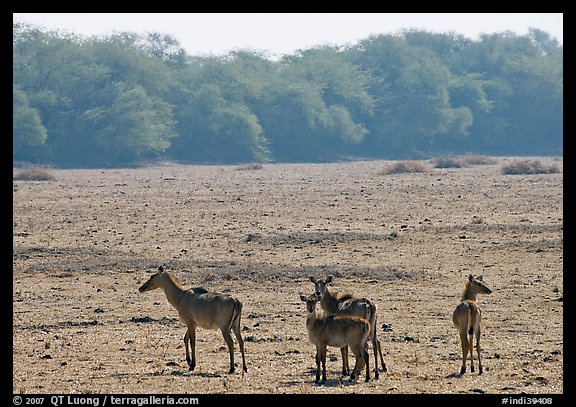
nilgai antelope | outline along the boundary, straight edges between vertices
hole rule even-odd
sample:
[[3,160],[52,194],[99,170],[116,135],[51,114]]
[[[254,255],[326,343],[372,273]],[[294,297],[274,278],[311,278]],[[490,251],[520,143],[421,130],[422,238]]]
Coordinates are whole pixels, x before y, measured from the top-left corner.
[[[248,372],[245,360],[244,343],[241,333],[240,326],[242,303],[229,295],[214,292],[210,292],[203,288],[184,289],[174,275],[166,271],[162,264],[151,278],[139,288],[140,292],[150,291],[158,288],[162,288],[169,302],[177,311],[182,322],[188,326],[184,339],[187,362],[191,371],[195,369],[196,364],[195,349],[195,332],[197,327],[214,330],[219,328],[229,349],[230,365],[229,373],[233,373],[235,369],[234,358],[234,342],[231,335],[231,331],[235,333],[242,355],[243,371]],[[188,347],[189,343],[191,350],[191,358]]]
[[480,353],[481,315],[480,308],[476,300],[478,294],[491,294],[492,290],[483,282],[483,276],[474,277],[471,273],[464,289],[460,304],[456,307],[453,313],[453,322],[455,326],[459,331],[462,349],[462,364],[460,374],[466,373],[466,362],[468,351],[470,354],[470,370],[474,373],[473,340],[475,335],[476,339],[476,346],[478,358],[479,374],[483,372]]
[[[377,328],[377,309],[375,304],[371,301],[365,298],[356,298],[349,294],[343,295],[332,293],[327,286],[333,281],[333,276],[329,275],[326,279],[317,279],[313,276],[309,276],[310,281],[315,285],[314,293],[319,301],[322,308],[327,315],[347,315],[360,317],[366,319],[370,322],[371,329],[369,338],[372,344],[374,355],[375,368],[374,373],[375,378],[379,379],[378,356],[379,354],[382,367],[382,371],[386,372],[387,368],[382,355],[380,340],[377,337],[376,326]],[[341,350],[343,367],[342,368],[342,374],[346,376],[349,372],[348,353],[348,348],[344,346]]]
[[[370,332],[370,322],[362,318],[351,316],[344,316],[332,315],[325,318],[318,318],[316,311],[316,305],[318,300],[314,294],[307,296],[300,294],[300,299],[306,303],[307,311],[306,327],[308,332],[308,338],[316,347],[316,355],[315,357],[317,369],[315,383],[326,383],[326,355],[328,346],[341,348],[349,346],[356,358],[356,363],[353,371],[348,382],[354,382],[358,377],[364,365],[366,366],[366,383],[370,380],[369,358],[367,350],[367,343]],[[320,381],[320,365],[322,365],[322,378]]]

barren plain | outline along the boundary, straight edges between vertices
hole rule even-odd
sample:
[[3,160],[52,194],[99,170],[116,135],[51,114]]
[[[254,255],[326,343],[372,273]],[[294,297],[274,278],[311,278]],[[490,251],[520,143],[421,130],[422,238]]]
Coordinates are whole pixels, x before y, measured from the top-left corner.
[[[446,393],[563,394],[563,158],[539,158],[542,162],[560,167],[559,174],[502,175],[501,167],[517,158],[496,158],[492,164],[440,169],[427,162],[428,173],[383,175],[388,160],[323,164],[266,164],[262,166],[185,166],[170,163],[135,169],[49,169],[55,181],[13,181],[13,393],[30,393],[313,394],[351,393],[382,394]],[[315,349],[307,338],[305,305],[298,296],[314,290],[308,276],[322,277],[333,274],[332,290],[370,298],[378,305],[378,333],[388,370],[377,380],[352,384],[340,379],[340,350],[330,348],[327,384],[314,385]],[[190,372],[186,365],[183,338],[186,329],[160,289],[140,294],[137,289],[162,264],[184,284],[230,294],[244,302],[241,325],[249,372],[228,374],[228,355],[221,332],[198,329],[196,337],[197,370]],[[494,292],[478,298],[482,313],[482,349],[484,372],[459,374],[461,358],[459,338],[451,318],[469,274],[481,275]],[[236,363],[241,366],[240,352],[236,343]]]

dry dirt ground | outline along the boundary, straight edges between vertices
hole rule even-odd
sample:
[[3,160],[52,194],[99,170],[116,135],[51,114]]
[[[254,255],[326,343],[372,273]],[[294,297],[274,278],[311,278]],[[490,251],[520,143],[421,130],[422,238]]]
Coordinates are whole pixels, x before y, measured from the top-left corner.
[[[430,173],[382,175],[386,160],[330,164],[277,164],[260,167],[163,165],[134,169],[49,170],[55,181],[13,181],[13,393],[289,393],[360,393],[383,394],[444,393],[563,394],[563,158],[539,158],[543,163],[559,166],[561,173],[538,175],[502,175],[502,166],[516,158],[497,158],[493,164],[438,170],[429,162]],[[308,276],[322,277],[334,274],[332,289],[370,298],[378,305],[378,332],[388,370],[377,380],[352,384],[339,380],[341,357],[338,349],[330,349],[326,385],[314,385],[315,347],[307,339],[305,306],[298,294],[313,292]],[[220,331],[197,330],[197,370],[188,372],[183,343],[185,327],[161,290],[139,293],[138,289],[162,263],[188,287],[199,286],[233,295],[244,303],[241,323],[249,372],[228,374],[228,355]],[[481,275],[494,292],[478,298],[483,311],[482,343],[484,372],[459,375],[461,355],[459,337],[450,319],[469,274]],[[236,363],[241,368],[240,352],[236,343]]]

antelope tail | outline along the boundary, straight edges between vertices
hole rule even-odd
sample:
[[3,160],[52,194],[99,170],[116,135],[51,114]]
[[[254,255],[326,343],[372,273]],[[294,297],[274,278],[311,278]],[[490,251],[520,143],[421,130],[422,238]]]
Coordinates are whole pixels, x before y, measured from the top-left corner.
[[468,335],[472,335],[474,331],[474,327],[476,326],[478,315],[478,310],[476,304],[472,303],[469,303],[468,306],[468,330],[467,328]]
[[368,319],[371,324],[371,328],[370,337],[374,336],[376,332],[377,320],[377,312],[376,305],[372,303],[370,303],[370,308],[369,310],[370,314],[370,318]]
[[242,302],[238,301],[235,301],[234,307],[228,330],[229,331],[231,330],[233,325],[237,323],[239,327],[240,325],[241,312],[243,307]]

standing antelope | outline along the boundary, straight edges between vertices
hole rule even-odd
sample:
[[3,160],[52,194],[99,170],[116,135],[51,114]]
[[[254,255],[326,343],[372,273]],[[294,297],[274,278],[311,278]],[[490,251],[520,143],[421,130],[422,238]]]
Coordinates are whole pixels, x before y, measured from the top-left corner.
[[476,345],[478,358],[479,374],[483,373],[480,354],[480,337],[481,331],[480,327],[481,319],[481,313],[480,308],[476,300],[478,294],[491,294],[492,290],[483,282],[483,276],[474,277],[470,274],[462,295],[461,303],[455,309],[453,313],[453,322],[455,326],[459,331],[462,349],[462,364],[460,374],[466,373],[466,362],[468,351],[470,354],[470,371],[474,372],[473,341],[474,335],[476,338]]
[[[316,313],[316,305],[318,300],[314,294],[307,296],[300,294],[300,299],[307,304],[307,315],[306,326],[308,333],[309,340],[316,346],[316,383],[326,383],[326,362],[327,346],[337,347],[341,348],[350,346],[351,349],[356,358],[355,366],[348,382],[352,382],[357,379],[364,365],[366,366],[366,382],[370,381],[369,357],[367,351],[367,343],[370,332],[370,322],[362,318],[351,316],[342,316],[332,315],[325,318],[319,318]],[[320,364],[322,364],[322,379],[320,382]]]
[[[188,327],[184,339],[187,362],[191,371],[196,367],[195,348],[195,332],[197,327],[214,330],[219,328],[227,344],[230,358],[230,368],[229,373],[233,373],[235,369],[234,358],[234,342],[231,335],[232,329],[237,339],[242,356],[243,371],[247,372],[244,349],[244,342],[241,335],[240,326],[242,303],[229,295],[213,292],[209,292],[203,288],[192,288],[188,290],[182,288],[178,280],[161,265],[158,272],[151,276],[149,280],[138,289],[142,292],[162,288],[170,304],[177,310],[181,320]],[[188,347],[189,342],[191,350],[191,359]]]
[[[369,338],[373,346],[375,366],[375,378],[379,379],[378,358],[379,354],[382,367],[382,371],[386,372],[387,368],[382,355],[380,340],[377,337],[376,329],[377,325],[377,309],[375,304],[371,301],[365,298],[356,298],[349,294],[343,295],[334,294],[328,289],[327,285],[333,281],[333,276],[329,275],[326,279],[317,279],[312,276],[309,276],[310,281],[315,285],[315,294],[322,308],[327,315],[347,315],[360,317],[365,319],[370,322],[371,329]],[[341,350],[343,366],[342,371],[342,375],[347,375],[349,371],[348,354],[348,347],[342,347]]]

